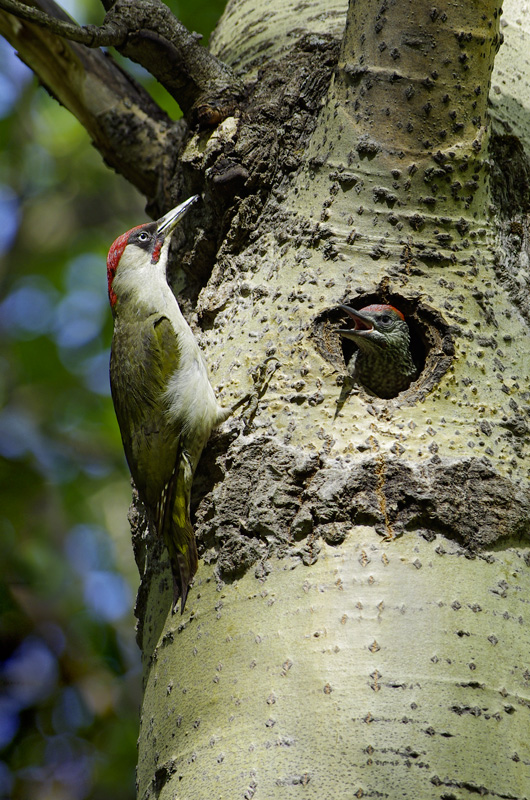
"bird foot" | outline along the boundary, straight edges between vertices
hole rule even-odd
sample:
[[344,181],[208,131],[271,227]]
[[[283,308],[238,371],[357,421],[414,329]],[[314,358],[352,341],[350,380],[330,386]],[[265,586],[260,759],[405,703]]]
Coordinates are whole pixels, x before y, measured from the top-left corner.
[[342,385],[340,395],[336,402],[336,408],[334,418],[336,420],[350,396],[357,388],[354,379],[350,375],[346,374]]
[[241,416],[245,423],[244,432],[248,432],[252,421],[257,412],[259,400],[263,397],[268,387],[270,380],[279,366],[279,362],[276,357],[270,356],[262,362],[252,369],[251,375],[254,385],[253,389],[233,404],[230,410],[231,414],[243,405],[247,404],[247,407]]

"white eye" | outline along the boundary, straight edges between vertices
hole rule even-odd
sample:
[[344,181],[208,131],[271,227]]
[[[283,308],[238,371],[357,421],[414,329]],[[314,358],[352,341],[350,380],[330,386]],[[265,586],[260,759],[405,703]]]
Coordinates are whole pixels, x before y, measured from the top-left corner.
[[148,233],[146,232],[142,232],[138,234],[138,241],[144,243],[149,241],[150,237]]

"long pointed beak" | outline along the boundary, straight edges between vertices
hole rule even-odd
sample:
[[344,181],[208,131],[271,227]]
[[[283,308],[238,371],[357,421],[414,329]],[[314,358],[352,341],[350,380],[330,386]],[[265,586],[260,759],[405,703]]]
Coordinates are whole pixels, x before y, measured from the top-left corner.
[[179,220],[186,214],[190,207],[200,199],[200,195],[194,195],[168,212],[161,218],[158,220],[157,229],[157,236],[163,235],[165,236],[173,230]]
[[355,322],[355,328],[349,329],[339,329],[337,332],[347,338],[355,338],[357,335],[373,331],[374,327],[372,320],[366,315],[346,305],[341,305],[340,308],[346,312]]

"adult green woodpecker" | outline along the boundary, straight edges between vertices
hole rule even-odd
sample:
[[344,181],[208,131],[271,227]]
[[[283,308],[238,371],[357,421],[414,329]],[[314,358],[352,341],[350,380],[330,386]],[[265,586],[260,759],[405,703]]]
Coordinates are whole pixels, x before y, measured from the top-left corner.
[[418,370],[413,360],[410,348],[410,334],[408,325],[401,311],[390,305],[380,304],[373,304],[357,310],[345,305],[340,306],[355,323],[355,328],[338,330],[340,335],[355,342],[359,350],[354,356],[352,374],[353,378],[380,398],[391,398],[407,388],[418,375]]
[[218,404],[208,377],[205,362],[196,340],[166,280],[169,244],[175,226],[199,198],[193,196],[157,221],[140,225],[119,236],[110,248],[107,261],[108,288],[114,323],[110,365],[111,391],[126,457],[137,490],[157,531],[167,547],[173,576],[173,610],[179,601],[183,613],[189,587],[198,566],[198,556],[194,533],[190,520],[190,498],[192,481],[200,456],[213,428],[225,420],[231,412]]

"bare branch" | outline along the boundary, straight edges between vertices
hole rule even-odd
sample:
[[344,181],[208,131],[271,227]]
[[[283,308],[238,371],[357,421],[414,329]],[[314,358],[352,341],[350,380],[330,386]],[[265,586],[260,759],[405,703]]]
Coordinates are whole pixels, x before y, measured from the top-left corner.
[[74,22],[52,16],[39,9],[16,0],[0,0],[0,8],[21,19],[29,21],[44,27],[51,32],[75,42],[82,43],[91,48],[103,46],[119,46],[125,42],[127,35],[127,29],[120,25],[118,21],[114,20],[101,26],[90,25],[80,26]]
[[[173,152],[177,147],[178,129],[144,89],[140,86],[116,64],[110,55],[58,37],[48,29],[0,11],[0,32],[14,47],[23,61],[31,68],[53,96],[79,119],[108,164],[118,171],[152,201],[156,201],[166,174],[173,169]],[[51,0],[39,0],[49,14],[60,19],[67,15]]]
[[191,112],[193,120],[205,126],[217,123],[233,111],[242,95],[243,87],[230,68],[198,44],[201,36],[189,32],[160,0],[119,0],[111,5],[111,0],[103,0],[109,8],[102,26],[89,25],[79,26],[63,14],[51,14],[17,0],[0,0],[0,8],[19,18],[36,24],[57,35],[92,48],[103,46],[114,46],[122,53],[143,66],[157,78],[179,104],[185,114]]
[[153,74],[177,101],[185,114],[191,111],[200,123],[211,110],[222,119],[232,112],[242,94],[242,85],[230,68],[199,44],[200,36],[187,30],[164,3],[159,0],[117,0],[105,17],[105,23],[114,22],[118,27],[125,26],[129,31],[126,43],[119,47],[120,52],[141,64]]

